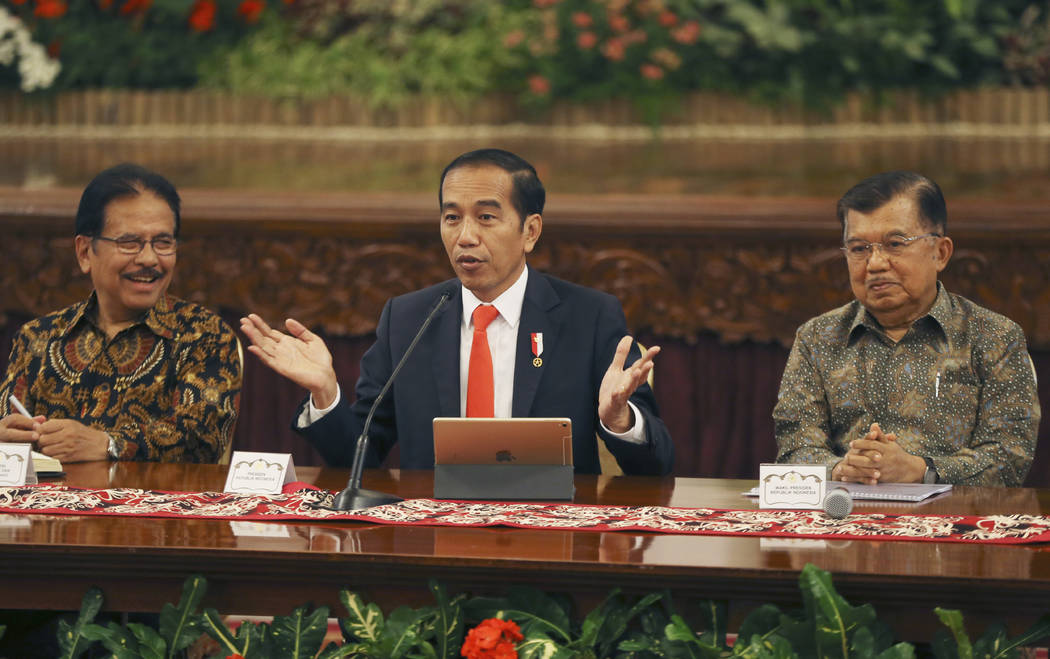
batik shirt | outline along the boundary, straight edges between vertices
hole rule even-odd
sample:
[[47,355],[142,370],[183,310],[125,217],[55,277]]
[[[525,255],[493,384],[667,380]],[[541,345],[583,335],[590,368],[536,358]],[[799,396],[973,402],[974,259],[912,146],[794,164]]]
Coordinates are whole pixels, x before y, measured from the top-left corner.
[[13,412],[7,397],[16,394],[30,413],[56,419],[72,419],[109,434],[115,441],[120,460],[217,462],[231,442],[237,414],[242,375],[237,339],[231,329],[214,313],[199,305],[164,295],[139,321],[109,339],[97,323],[97,301],[94,294],[87,300],[32,321],[22,327],[15,338],[6,375],[0,389],[0,417]]
[[858,300],[806,322],[798,331],[786,367],[773,413],[779,462],[836,464],[847,453],[850,441],[864,437],[873,422],[897,435],[899,445],[910,454],[931,458],[941,482],[971,485],[1021,486],[1033,460],[1040,414],[1034,370],[1021,327],[1008,319],[948,292],[938,283],[938,295],[929,313],[916,321],[900,341],[893,342]]

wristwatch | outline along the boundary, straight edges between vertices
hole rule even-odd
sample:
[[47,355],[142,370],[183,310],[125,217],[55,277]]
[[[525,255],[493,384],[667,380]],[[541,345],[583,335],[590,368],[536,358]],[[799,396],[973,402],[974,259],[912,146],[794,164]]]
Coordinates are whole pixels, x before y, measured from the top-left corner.
[[118,459],[120,455],[119,448],[114,438],[109,437],[107,452],[110,459]]
[[928,457],[923,457],[926,464],[926,469],[924,473],[923,480],[923,484],[936,484],[938,481],[938,475],[932,458]]

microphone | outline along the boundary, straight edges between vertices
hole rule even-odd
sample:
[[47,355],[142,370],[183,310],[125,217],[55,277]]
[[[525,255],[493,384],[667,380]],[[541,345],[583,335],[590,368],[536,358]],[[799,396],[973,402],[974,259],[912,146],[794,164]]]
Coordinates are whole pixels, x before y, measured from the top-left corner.
[[403,499],[394,495],[361,488],[362,473],[369,443],[369,430],[374,415],[380,403],[435,316],[453,294],[446,288],[427,316],[373,403],[364,423],[361,434],[358,438],[347,487],[338,494],[333,501],[332,509],[342,511],[357,510],[402,501]]
[[853,501],[849,491],[841,487],[837,487],[829,491],[826,495],[823,502],[823,508],[826,514],[835,519],[842,519],[851,512],[853,505]]

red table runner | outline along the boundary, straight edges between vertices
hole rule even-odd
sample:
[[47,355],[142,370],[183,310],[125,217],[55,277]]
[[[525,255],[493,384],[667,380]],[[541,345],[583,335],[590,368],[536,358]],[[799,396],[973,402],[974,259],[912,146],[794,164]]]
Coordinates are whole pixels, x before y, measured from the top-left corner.
[[537,529],[586,531],[622,531],[704,535],[759,536],[823,539],[862,539],[1013,544],[1050,542],[1050,517],[1027,515],[977,516],[957,515],[907,515],[874,513],[852,514],[838,521],[818,511],[762,510],[729,510],[651,506],[618,506],[553,503],[472,502],[414,499],[356,512],[340,512],[327,509],[334,494],[299,483],[279,495],[255,495],[216,493],[177,493],[127,488],[96,490],[46,484],[16,488],[0,488],[0,514],[109,515],[273,521],[356,521],[383,524],[479,527],[498,526]]

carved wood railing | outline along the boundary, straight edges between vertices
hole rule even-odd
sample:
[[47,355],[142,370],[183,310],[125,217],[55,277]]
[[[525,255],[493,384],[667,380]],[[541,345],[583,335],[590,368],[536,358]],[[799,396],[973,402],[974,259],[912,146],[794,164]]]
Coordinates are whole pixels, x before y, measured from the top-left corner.
[[[632,330],[687,339],[712,331],[727,341],[751,340],[790,343],[800,322],[850,300],[833,199],[725,198],[698,196],[553,196],[548,203],[543,236],[530,264],[557,276],[612,293],[622,301]],[[274,320],[292,316],[335,335],[362,335],[373,331],[385,299],[453,276],[438,237],[436,199],[429,195],[272,193],[184,190],[183,238],[173,293],[214,307],[255,312]],[[949,199],[949,233],[955,239],[956,253],[942,279],[948,288],[1014,319],[1024,327],[1033,348],[1050,349],[1050,205],[1040,202],[969,202],[953,205]],[[0,222],[5,244],[0,269],[0,312],[45,313],[84,297],[90,288],[72,256],[72,225],[79,191],[70,189],[30,190],[0,188]]]

